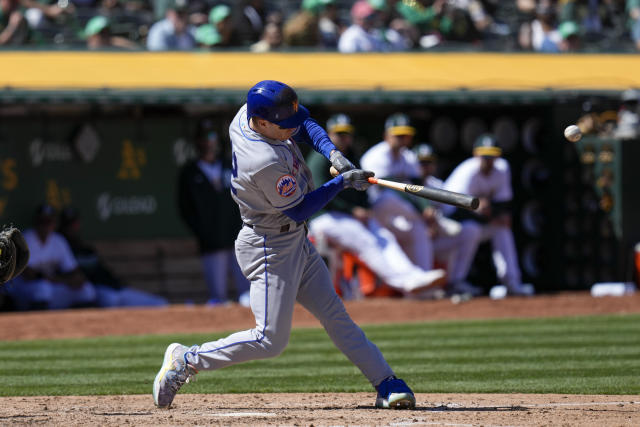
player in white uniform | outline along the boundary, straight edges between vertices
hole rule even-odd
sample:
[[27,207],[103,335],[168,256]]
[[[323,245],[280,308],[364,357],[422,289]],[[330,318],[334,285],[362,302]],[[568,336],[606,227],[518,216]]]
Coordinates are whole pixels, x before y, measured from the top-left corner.
[[[474,145],[473,156],[457,166],[445,182],[444,189],[456,192],[469,194],[480,199],[480,206],[475,212],[458,210],[458,216],[470,235],[473,252],[468,252],[471,258],[463,262],[470,266],[478,246],[481,242],[491,239],[493,250],[493,259],[499,278],[506,287],[509,295],[531,295],[535,292],[531,285],[521,283],[521,276],[515,244],[511,228],[510,204],[513,197],[511,182],[510,166],[506,159],[501,157],[502,152],[492,135],[486,134],[480,136]],[[448,212],[454,210],[447,207]]]
[[[374,214],[377,220],[385,227],[392,231],[398,240],[401,246],[413,262],[426,271],[432,270],[434,258],[433,247],[429,232],[424,220],[422,214],[429,204],[428,200],[401,194],[396,191],[373,185],[368,191]],[[419,165],[415,153],[409,149],[415,134],[415,128],[410,125],[409,119],[406,115],[398,113],[390,116],[385,123],[385,129],[384,140],[370,148],[361,158],[361,165],[363,169],[373,171],[377,177],[402,182],[412,182],[421,185]]]
[[97,294],[96,289],[92,283],[88,282],[82,273],[66,239],[54,230],[56,229],[57,213],[52,206],[45,204],[38,206],[34,219],[34,227],[24,231],[23,236],[30,250],[29,261],[23,273],[7,284],[7,291],[12,298],[17,309],[22,310],[41,309],[64,309],[76,306],[88,306],[97,304]]
[[[230,126],[233,165],[232,194],[239,207],[244,226],[239,233],[236,242],[236,254],[241,269],[250,282],[250,306],[256,321],[256,328],[236,333],[216,341],[189,347],[174,342],[166,349],[162,367],[154,380],[153,395],[156,406],[168,407],[181,386],[200,369],[213,370],[246,361],[277,356],[283,351],[289,340],[294,305],[297,301],[318,318],[336,346],[356,365],[378,391],[376,407],[415,407],[415,397],[405,382],[397,378],[377,347],[367,339],[362,330],[352,321],[334,290],[329,272],[324,262],[306,236],[306,220],[344,188],[366,189],[369,185],[367,178],[374,174],[356,168],[337,150],[322,127],[310,118],[308,110],[299,104],[295,91],[283,83],[267,80],[258,83],[248,91],[247,104],[241,107]],[[314,190],[312,178],[296,142],[307,142],[329,159],[341,174]]]
[[[325,211],[310,222],[310,231],[317,241],[327,240],[334,244],[355,254],[379,277],[388,285],[406,295],[414,296],[429,288],[443,285],[446,280],[446,272],[441,269],[425,271],[410,260],[399,245],[393,234],[372,217],[366,194],[352,190],[346,190],[335,197],[327,206]],[[348,116],[341,114],[330,117],[327,123],[327,129],[330,138],[341,152],[348,157],[353,158],[352,146],[354,129]],[[329,170],[330,162],[319,153],[314,151],[308,156],[307,163],[312,171],[315,184],[320,185],[331,178]]]
[[[423,216],[428,224],[432,239],[436,260],[446,263],[449,282],[446,287],[447,293],[451,295],[458,294],[469,294],[474,297],[482,294],[483,290],[467,282],[467,276],[469,272],[471,262],[477,249],[477,244],[474,240],[476,234],[474,229],[470,229],[474,225],[467,223],[460,223],[443,215],[443,209],[446,209],[445,205],[437,202],[433,203],[423,211]],[[422,185],[433,188],[442,189],[445,183],[434,175],[437,168],[437,158],[431,146],[425,143],[421,143],[414,148],[420,166]]]

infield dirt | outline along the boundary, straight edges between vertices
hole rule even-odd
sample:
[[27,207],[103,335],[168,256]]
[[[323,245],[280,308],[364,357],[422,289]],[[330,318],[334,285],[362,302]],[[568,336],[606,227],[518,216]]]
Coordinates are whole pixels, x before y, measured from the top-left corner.
[[[117,396],[12,397],[0,398],[0,425],[154,425],[353,425],[544,426],[640,426],[640,396],[483,394],[417,394],[417,410],[411,411],[377,410],[373,408],[374,392],[341,394],[286,394],[178,395],[171,410],[155,409],[150,395]],[[250,310],[235,305],[222,307],[176,306],[160,309],[76,310],[56,312],[7,313],[0,314],[0,340],[83,337],[156,333],[217,332],[251,327],[253,323]],[[347,310],[359,324],[478,318],[539,317],[640,312],[640,294],[623,297],[592,298],[588,293],[563,293],[531,298],[514,298],[496,301],[482,298],[459,304],[452,304],[449,300],[433,301],[414,301],[398,299],[375,299],[347,302]],[[294,327],[319,326],[318,322],[299,306],[294,313]]]

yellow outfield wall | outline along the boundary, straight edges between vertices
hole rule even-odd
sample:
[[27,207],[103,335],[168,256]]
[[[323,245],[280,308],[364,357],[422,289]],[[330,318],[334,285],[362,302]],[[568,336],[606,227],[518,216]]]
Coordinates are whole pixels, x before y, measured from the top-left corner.
[[474,90],[525,90],[552,89],[621,90],[631,87],[640,87],[640,55],[532,54],[445,53],[346,54],[332,53],[276,53],[260,54],[241,52],[187,52],[183,53],[119,52],[92,52],[9,51],[0,53],[0,87],[32,90],[53,89],[86,89],[93,88],[132,89],[172,88],[179,89],[215,88],[224,89],[246,89],[259,80],[274,79],[283,81],[297,88],[313,90],[415,90],[422,91],[467,89]]

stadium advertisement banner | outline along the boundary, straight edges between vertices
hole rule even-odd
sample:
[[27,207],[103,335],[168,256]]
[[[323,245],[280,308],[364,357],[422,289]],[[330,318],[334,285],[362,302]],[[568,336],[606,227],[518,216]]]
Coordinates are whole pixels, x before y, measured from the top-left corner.
[[169,237],[181,236],[186,233],[177,216],[175,189],[178,167],[193,155],[191,147],[181,136],[183,121],[168,118],[139,121],[123,118],[114,119],[102,118],[91,120],[57,119],[51,117],[41,119],[15,120],[3,126],[3,140],[0,146],[0,223],[13,223],[23,228],[30,226],[33,211],[38,204],[46,202],[59,209],[70,205],[80,210],[83,228],[88,237],[99,239]]

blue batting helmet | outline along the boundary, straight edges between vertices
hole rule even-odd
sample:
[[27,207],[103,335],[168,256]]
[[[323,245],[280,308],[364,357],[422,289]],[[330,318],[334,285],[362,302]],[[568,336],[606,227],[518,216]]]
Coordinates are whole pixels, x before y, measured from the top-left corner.
[[298,98],[296,93],[292,88],[285,84],[277,81],[269,80],[264,80],[253,86],[249,91],[247,97],[247,111],[248,119],[254,116],[267,120],[278,125],[282,128],[294,128],[302,124],[310,115],[308,110],[303,106],[298,104]]

